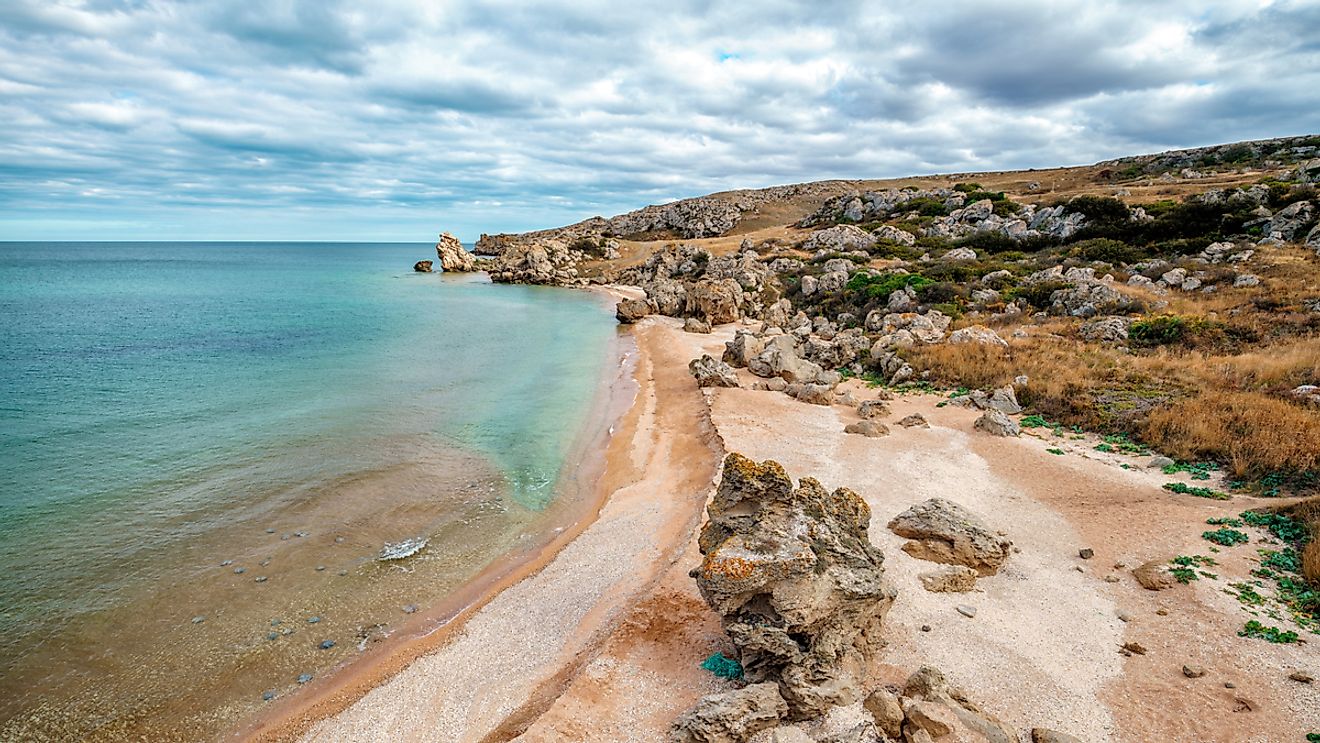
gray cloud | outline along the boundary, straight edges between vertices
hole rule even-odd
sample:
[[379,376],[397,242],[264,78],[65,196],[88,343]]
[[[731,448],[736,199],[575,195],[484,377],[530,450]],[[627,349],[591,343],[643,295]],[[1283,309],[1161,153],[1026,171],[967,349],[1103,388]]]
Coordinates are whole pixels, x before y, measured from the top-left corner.
[[440,228],[473,238],[478,232],[535,228],[709,191],[826,178],[1051,166],[1181,146],[1320,131],[1320,6],[1313,2],[1092,2],[942,3],[903,9],[858,2],[733,4],[694,0],[627,8],[611,2],[470,2],[285,0],[250,2],[14,0],[0,9],[0,238],[260,238],[424,239]]

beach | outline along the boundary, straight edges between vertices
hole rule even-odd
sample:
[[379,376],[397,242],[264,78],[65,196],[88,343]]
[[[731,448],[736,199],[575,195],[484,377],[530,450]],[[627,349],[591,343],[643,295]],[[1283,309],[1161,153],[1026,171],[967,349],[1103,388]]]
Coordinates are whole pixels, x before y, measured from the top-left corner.
[[[1066,730],[1087,741],[1199,740],[1285,741],[1296,729],[1320,722],[1316,688],[1287,681],[1297,649],[1237,640],[1240,612],[1231,598],[1204,584],[1156,594],[1137,585],[1129,571],[1144,561],[1203,549],[1198,535],[1206,518],[1236,512],[1250,505],[1183,498],[1159,489],[1164,476],[1125,465],[1134,459],[1095,452],[1090,442],[991,438],[971,431],[976,412],[948,405],[942,395],[908,395],[892,400],[892,420],[919,411],[931,427],[900,428],[880,440],[842,433],[856,415],[850,407],[810,405],[776,393],[739,389],[698,390],[685,363],[703,352],[718,355],[733,327],[708,335],[683,333],[674,319],[650,318],[635,325],[637,397],[611,436],[600,485],[605,499],[595,520],[553,554],[454,623],[429,647],[314,697],[302,696],[246,734],[257,740],[354,741],[642,741],[663,739],[673,719],[704,694],[728,687],[699,666],[710,653],[732,649],[687,572],[700,562],[694,539],[724,451],[776,459],[792,474],[858,490],[872,508],[871,540],[886,552],[885,570],[900,590],[870,672],[870,684],[900,683],[920,665],[934,665],[992,714],[1016,730],[1043,727]],[[883,528],[887,519],[912,504],[936,495],[956,499],[1011,536],[1017,548],[1005,569],[968,595],[927,593],[916,579],[929,565],[899,550],[902,540]],[[857,708],[840,708],[819,725],[844,730],[859,718]],[[1249,560],[1224,556],[1218,569],[1227,581],[1250,570]],[[1205,666],[1205,678],[1187,679],[1183,665]],[[859,400],[876,394],[857,382],[847,382]],[[1131,641],[1145,646],[1145,655],[1119,653]],[[953,610],[962,603],[975,605],[974,619]],[[1062,445],[1072,457],[1046,451]]]

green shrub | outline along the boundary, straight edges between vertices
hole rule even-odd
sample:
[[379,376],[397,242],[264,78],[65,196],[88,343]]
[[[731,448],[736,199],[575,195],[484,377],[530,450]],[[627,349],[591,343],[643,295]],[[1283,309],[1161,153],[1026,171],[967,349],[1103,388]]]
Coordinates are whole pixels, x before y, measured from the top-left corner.
[[1119,199],[1105,196],[1083,195],[1072,198],[1067,204],[1068,211],[1079,212],[1085,215],[1088,224],[1126,224],[1130,219],[1131,213],[1129,207]]
[[1005,298],[1009,300],[1018,298],[1026,300],[1031,306],[1041,310],[1051,305],[1051,297],[1054,292],[1071,286],[1067,281],[1047,281],[1012,288],[1005,293]]
[[1116,264],[1129,264],[1138,262],[1148,257],[1145,251],[1139,248],[1120,241],[1107,238],[1093,238],[1072,244],[1070,251],[1072,255],[1088,261],[1098,261]]
[[922,304],[940,304],[953,302],[961,297],[964,289],[956,283],[947,281],[939,281],[928,283],[917,289],[917,296]]
[[1249,538],[1246,533],[1230,528],[1222,527],[1215,530],[1210,530],[1203,532],[1202,537],[1207,540],[1223,546],[1232,546],[1249,542]]
[[1297,632],[1281,630],[1275,627],[1266,626],[1255,620],[1246,622],[1243,629],[1238,632],[1239,636],[1266,640],[1272,643],[1284,644],[1295,643],[1298,639]]
[[1192,487],[1180,482],[1168,483],[1163,486],[1164,489],[1174,493],[1183,494],[1188,494],[1193,496],[1219,500],[1227,500],[1231,497],[1224,493],[1205,487]]
[[953,188],[953,190],[964,193],[971,193],[983,190],[980,183],[970,182],[956,184]]
[[930,197],[916,197],[896,207],[894,211],[902,213],[914,211],[923,216],[934,217],[946,216],[951,212],[943,201]]
[[1241,519],[1249,525],[1267,529],[1276,537],[1285,542],[1296,543],[1304,543],[1310,539],[1310,531],[1305,523],[1284,514],[1264,512],[1247,511],[1240,514]]
[[1128,332],[1129,338],[1134,344],[1146,346],[1167,345],[1181,341],[1188,332],[1195,319],[1174,315],[1164,315],[1140,320],[1131,324]]
[[861,296],[868,300],[886,300],[893,292],[906,287],[910,287],[917,291],[935,282],[919,274],[895,274],[875,275],[864,273],[857,273],[850,279],[845,287],[845,293]]

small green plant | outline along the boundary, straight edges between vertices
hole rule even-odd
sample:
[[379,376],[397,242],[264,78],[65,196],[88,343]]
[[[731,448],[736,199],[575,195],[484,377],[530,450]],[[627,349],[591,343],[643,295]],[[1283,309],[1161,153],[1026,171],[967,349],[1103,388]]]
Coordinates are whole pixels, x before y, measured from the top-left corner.
[[1303,523],[1284,514],[1252,511],[1247,511],[1240,514],[1241,519],[1250,525],[1267,529],[1277,538],[1286,542],[1303,542],[1308,540],[1310,535],[1308,527]]
[[852,294],[859,294],[867,300],[886,300],[895,291],[909,287],[915,290],[919,290],[935,282],[919,274],[898,274],[876,275],[860,272],[853,275],[845,286],[845,292]]
[[1320,743],[1320,732],[1314,732],[1306,734],[1306,739],[1307,743]]
[[1264,604],[1265,598],[1251,585],[1247,583],[1234,583],[1229,586],[1237,592],[1235,593],[1231,590],[1225,589],[1227,593],[1236,597],[1240,603],[1250,606],[1260,606]]
[[1181,472],[1188,472],[1192,480],[1209,480],[1211,472],[1220,469],[1215,463],[1210,462],[1190,463],[1181,462],[1164,466],[1161,470],[1166,474],[1172,475]]
[[1114,447],[1106,443],[1102,443],[1095,446],[1095,450],[1105,453],[1112,453],[1115,451]]
[[1197,487],[1189,486],[1183,483],[1176,482],[1174,483],[1168,483],[1163,486],[1164,489],[1174,493],[1193,495],[1193,496],[1219,500],[1228,500],[1231,496],[1221,492],[1204,487]]
[[706,659],[701,665],[703,669],[709,671],[718,677],[732,680],[741,679],[745,673],[740,661],[725,657],[722,652],[717,652]]
[[1134,441],[1126,433],[1117,433],[1104,436],[1104,443],[1117,450],[1125,454],[1142,455],[1149,453],[1148,447]]
[[1266,626],[1256,620],[1246,622],[1243,629],[1238,632],[1239,636],[1265,640],[1272,643],[1281,644],[1295,643],[1299,638],[1296,632],[1285,630],[1270,626]]
[[1047,448],[1046,451],[1051,454],[1056,455],[1065,455],[1066,452],[1064,450],[1056,448]]
[[1249,538],[1247,534],[1238,530],[1225,527],[1222,527],[1216,530],[1203,532],[1202,537],[1207,540],[1223,546],[1232,546],[1249,542]]
[[[1169,571],[1178,582],[1186,584],[1194,580],[1200,580],[1197,570],[1199,567],[1212,566],[1217,564],[1213,558],[1200,555],[1178,556],[1169,561],[1173,566]],[[1213,579],[1213,574],[1202,572],[1201,574]]]
[[1227,526],[1237,528],[1243,526],[1243,522],[1238,519],[1230,517],[1214,517],[1206,519],[1206,524],[1213,525]]

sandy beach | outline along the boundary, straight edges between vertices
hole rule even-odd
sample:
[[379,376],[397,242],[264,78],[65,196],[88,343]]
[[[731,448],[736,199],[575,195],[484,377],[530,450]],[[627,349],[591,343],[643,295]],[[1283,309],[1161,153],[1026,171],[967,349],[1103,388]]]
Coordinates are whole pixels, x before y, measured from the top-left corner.
[[[687,573],[699,560],[694,540],[724,452],[780,461],[794,477],[813,476],[828,487],[851,486],[874,511],[870,538],[886,552],[885,572],[899,589],[871,675],[871,684],[899,683],[920,665],[935,665],[988,711],[1022,733],[1036,726],[1066,731],[1086,741],[1267,741],[1292,739],[1297,730],[1320,724],[1320,689],[1288,680],[1288,672],[1317,660],[1309,645],[1280,646],[1235,636],[1244,612],[1216,586],[1246,576],[1253,565],[1244,552],[1219,555],[1219,579],[1156,593],[1138,586],[1129,570],[1147,560],[1206,551],[1199,535],[1207,517],[1235,514],[1257,503],[1243,497],[1220,503],[1161,491],[1166,475],[1141,469],[1137,459],[1094,451],[1094,442],[1034,435],[1000,440],[972,432],[975,411],[943,404],[940,395],[909,395],[892,400],[891,421],[917,411],[930,420],[930,428],[893,427],[891,436],[874,439],[842,432],[857,415],[850,407],[808,405],[782,394],[744,389],[697,389],[685,364],[703,352],[718,355],[734,326],[706,335],[682,333],[676,320],[650,317],[634,326],[637,397],[609,441],[599,516],[545,562],[457,621],[425,651],[381,667],[265,722],[255,739],[321,741],[661,741],[674,718],[703,695],[727,686],[698,666],[711,653],[731,648]],[[900,550],[903,540],[884,528],[889,518],[913,504],[937,495],[958,501],[1013,538],[1015,552],[1000,574],[981,580],[973,594],[935,594],[922,590],[916,575],[931,567]],[[839,709],[822,724],[845,727],[858,706]],[[1148,654],[1124,656],[1120,647],[1138,641]],[[1205,666],[1203,678],[1184,677],[1184,664]],[[877,394],[856,382],[848,383],[858,400]],[[960,603],[976,607],[974,619],[954,611]],[[1094,549],[1093,559],[1080,559],[1080,548]]]

